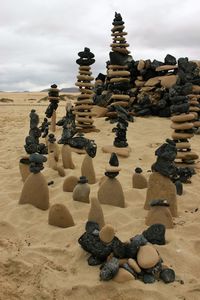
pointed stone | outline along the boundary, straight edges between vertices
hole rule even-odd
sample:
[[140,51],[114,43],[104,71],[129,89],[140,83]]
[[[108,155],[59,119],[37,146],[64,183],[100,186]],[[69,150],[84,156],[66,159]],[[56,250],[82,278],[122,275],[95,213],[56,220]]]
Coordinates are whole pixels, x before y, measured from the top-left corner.
[[102,242],[106,243],[110,243],[113,239],[115,235],[115,231],[112,225],[108,224],[107,224],[100,230],[99,235],[99,237]]
[[96,197],[92,197],[90,201],[91,203],[90,211],[89,212],[88,217],[88,221],[93,221],[99,224],[99,227],[102,228],[105,224],[103,212],[102,208],[97,198]]
[[72,156],[71,149],[69,145],[63,145],[62,148],[62,155],[63,167],[66,169],[74,169],[75,167],[75,166],[72,160]]
[[81,170],[81,175],[86,177],[88,179],[88,183],[91,184],[97,183],[96,182],[96,178],[93,162],[93,158],[91,157],[87,154],[86,154],[84,159],[82,163]]

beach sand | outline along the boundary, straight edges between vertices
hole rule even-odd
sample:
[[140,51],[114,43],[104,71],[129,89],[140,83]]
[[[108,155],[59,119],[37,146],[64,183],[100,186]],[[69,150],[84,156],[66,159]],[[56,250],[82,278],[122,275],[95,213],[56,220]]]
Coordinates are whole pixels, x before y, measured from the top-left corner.
[[[80,176],[80,168],[84,155],[73,154],[73,160],[76,166],[75,170],[66,170],[65,178],[58,176],[57,172],[45,166],[43,173],[49,183],[52,179],[55,183],[49,187],[50,195],[50,204],[60,203],[65,204],[70,211],[75,221],[75,226],[64,229],[48,225],[48,211],[42,211],[30,205],[19,205],[18,203],[23,184],[19,171],[19,160],[25,153],[23,145],[29,130],[29,113],[31,108],[35,108],[40,117],[40,124],[43,119],[45,110],[48,102],[37,102],[40,98],[45,97],[47,93],[0,93],[0,98],[9,98],[15,100],[11,103],[0,103],[0,202],[0,300],[29,299],[46,299],[101,300],[170,300],[200,300],[200,195],[199,190],[200,170],[192,179],[192,184],[184,184],[184,192],[182,196],[178,196],[178,216],[175,220],[175,228],[166,230],[166,246],[156,246],[164,262],[175,270],[178,281],[170,284],[159,282],[152,284],[145,284],[137,279],[125,283],[103,282],[99,281],[99,267],[90,267],[87,263],[88,254],[81,248],[77,241],[83,232],[90,206],[91,205],[72,201],[72,193],[63,192],[62,187],[64,179],[70,175]],[[117,236],[124,241],[146,229],[144,220],[147,213],[143,208],[147,189],[140,190],[132,189],[131,182],[133,172],[136,167],[142,167],[144,176],[149,177],[152,163],[155,162],[155,149],[171,136],[170,119],[154,117],[136,118],[134,123],[129,123],[127,138],[132,151],[129,158],[119,158],[121,170],[118,178],[122,185],[125,194],[126,208],[121,208],[102,205],[106,223],[110,223],[115,227]],[[110,155],[102,152],[101,146],[112,144],[114,137],[112,130],[114,126],[101,117],[95,120],[95,125],[101,132],[87,133],[86,137],[95,139],[98,149],[94,162],[96,174],[98,181],[104,175],[105,167],[108,163]],[[193,150],[200,155],[200,136],[195,135],[191,142]],[[65,104],[61,100],[57,113],[58,119],[65,115]],[[91,185],[91,196],[97,195],[99,183]],[[62,135],[59,127],[56,132],[57,140]]]

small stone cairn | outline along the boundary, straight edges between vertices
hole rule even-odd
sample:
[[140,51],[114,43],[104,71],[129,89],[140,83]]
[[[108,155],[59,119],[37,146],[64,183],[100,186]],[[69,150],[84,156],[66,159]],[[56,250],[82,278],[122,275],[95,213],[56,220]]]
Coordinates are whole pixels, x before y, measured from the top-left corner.
[[94,86],[92,82],[94,78],[94,77],[91,76],[92,74],[90,66],[91,65],[95,62],[94,55],[90,50],[89,48],[84,48],[84,51],[79,52],[78,55],[80,58],[76,60],[76,63],[80,66],[79,69],[79,74],[77,77],[77,81],[75,85],[79,87],[80,94],[77,99],[75,103],[74,112],[76,120],[76,124],[77,128],[78,129],[84,132],[88,132],[93,131],[95,130],[95,126],[93,125],[94,121],[92,117],[95,115],[92,111],[93,103],[93,94],[94,94],[93,90]]
[[50,103],[45,113],[47,118],[51,118],[51,126],[50,128],[52,132],[55,132],[56,130],[56,111],[58,107],[59,99],[60,101],[59,93],[59,89],[58,89],[56,84],[53,84],[49,90],[48,93],[48,99]]

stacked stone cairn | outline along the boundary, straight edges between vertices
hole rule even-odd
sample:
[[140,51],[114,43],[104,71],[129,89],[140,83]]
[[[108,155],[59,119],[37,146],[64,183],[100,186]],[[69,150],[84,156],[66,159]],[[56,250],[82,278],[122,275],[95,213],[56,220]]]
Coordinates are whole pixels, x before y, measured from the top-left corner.
[[125,26],[121,16],[119,13],[115,13],[115,17],[113,21],[113,28],[111,29],[112,33],[113,41],[111,45],[110,45],[112,50],[109,55],[110,56],[110,60],[108,64],[107,75],[107,79],[108,91],[111,93],[108,93],[109,99],[107,103],[109,110],[106,116],[112,117],[117,116],[113,106],[119,105],[126,108],[129,104],[130,97],[128,92],[130,87],[130,72],[127,63],[129,59],[129,53],[128,49],[129,45],[126,41],[125,37],[128,33],[124,31]]
[[56,111],[58,107],[59,99],[60,101],[59,93],[59,89],[58,89],[56,84],[53,84],[49,90],[48,93],[48,99],[50,103],[48,107],[47,108],[45,113],[47,118],[51,118],[51,131],[54,132],[56,131]]
[[157,280],[161,280],[166,283],[169,283],[175,281],[175,274],[174,270],[163,264],[163,261],[159,254],[157,249],[151,244],[154,243],[161,245],[165,245],[165,227],[161,224],[154,224],[142,233],[133,237],[128,242],[122,242],[115,234],[115,230],[112,225],[108,224],[104,225],[101,229],[98,223],[91,221],[87,221],[84,234],[80,237],[78,241],[82,248],[89,253],[88,264],[91,266],[95,266],[100,265],[100,280],[105,281],[113,280],[119,283],[138,279],[146,283],[153,283]]
[[172,117],[171,118],[172,122],[171,127],[174,131],[172,134],[172,138],[176,144],[177,151],[176,160],[178,162],[180,161],[185,164],[194,164],[195,160],[198,159],[198,155],[191,150],[191,146],[189,141],[194,135],[194,126],[193,122],[194,122],[196,113],[190,112],[190,104],[188,100],[188,96],[178,94],[176,90],[172,88],[170,91],[170,99],[173,104],[171,108]]
[[92,82],[94,78],[94,77],[90,76],[92,75],[90,64],[91,65],[95,62],[94,55],[90,50],[89,48],[84,48],[84,51],[79,52],[78,55],[80,58],[76,60],[76,63],[80,66],[79,69],[79,74],[77,77],[77,81],[75,85],[79,87],[80,94],[77,99],[77,102],[75,102],[74,112],[75,116],[77,129],[84,132],[88,132],[93,131],[95,130],[95,126],[93,125],[94,121],[92,117],[95,115],[92,111],[93,103],[93,97],[94,93],[93,90],[94,86]]

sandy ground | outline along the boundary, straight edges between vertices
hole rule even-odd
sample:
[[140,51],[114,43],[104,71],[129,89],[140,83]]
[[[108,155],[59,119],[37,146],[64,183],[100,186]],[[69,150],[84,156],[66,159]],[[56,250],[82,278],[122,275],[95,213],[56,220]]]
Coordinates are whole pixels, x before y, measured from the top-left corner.
[[[192,184],[184,185],[184,195],[178,197],[178,205],[179,217],[174,220],[176,224],[174,229],[167,230],[166,235],[167,244],[163,246],[156,246],[164,261],[176,271],[177,279],[182,280],[184,285],[177,281],[168,285],[160,282],[149,285],[137,280],[130,281],[122,284],[114,282],[99,282],[99,267],[88,267],[87,260],[88,254],[83,251],[77,241],[79,237],[83,232],[90,205],[72,201],[72,193],[64,193],[62,189],[64,178],[58,176],[56,172],[46,166],[43,173],[48,181],[54,180],[54,184],[49,187],[51,204],[62,203],[66,205],[72,214],[76,225],[70,228],[64,229],[48,225],[48,211],[42,211],[30,205],[19,205],[18,202],[23,185],[19,172],[18,162],[21,156],[25,154],[23,146],[25,137],[28,133],[29,127],[29,113],[31,108],[35,108],[42,122],[44,115],[46,102],[38,106],[37,100],[44,97],[47,93],[0,93],[0,99],[4,97],[14,99],[13,104],[0,104],[0,178],[1,182],[0,197],[0,300],[29,299],[43,299],[112,300],[116,299],[121,300],[166,300],[171,299],[200,300],[200,215],[199,170],[192,180]],[[102,205],[106,223],[112,224],[116,229],[118,237],[124,241],[141,232],[146,228],[144,221],[147,212],[143,208],[145,200],[146,190],[137,190],[131,188],[131,177],[135,167],[142,167],[147,178],[152,164],[155,160],[154,152],[156,148],[171,136],[170,119],[150,118],[137,118],[134,123],[130,123],[128,130],[128,141],[132,151],[129,158],[120,158],[120,165],[122,169],[118,178],[123,186],[126,202],[126,208],[120,208]],[[102,118],[94,120],[96,127],[100,129],[99,133],[88,133],[87,138],[94,138],[98,146],[98,150],[94,162],[96,173],[98,180],[102,177],[109,159],[109,155],[101,152],[101,147],[108,144],[112,144],[114,135],[111,131],[113,126]],[[75,170],[66,170],[66,176],[71,175],[80,176],[80,167],[84,156],[73,153],[73,160],[76,166]],[[200,153],[200,136],[195,136],[191,141],[193,150]],[[62,102],[58,109],[58,119],[66,113]],[[91,195],[97,195],[99,184],[91,185]],[[56,134],[58,139],[61,135],[61,130],[57,129]]]

